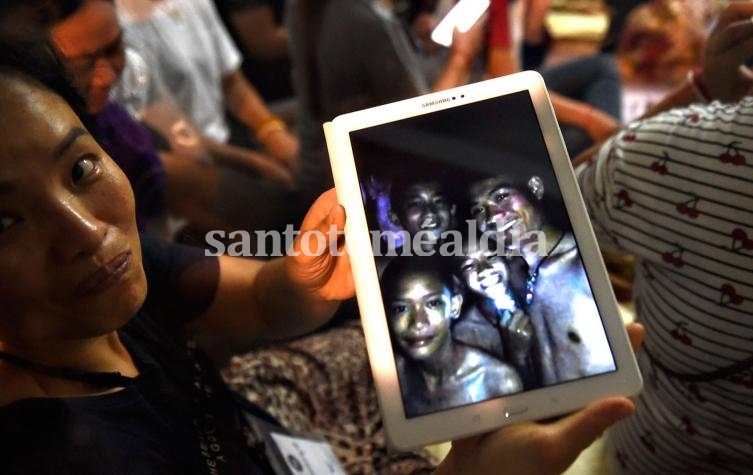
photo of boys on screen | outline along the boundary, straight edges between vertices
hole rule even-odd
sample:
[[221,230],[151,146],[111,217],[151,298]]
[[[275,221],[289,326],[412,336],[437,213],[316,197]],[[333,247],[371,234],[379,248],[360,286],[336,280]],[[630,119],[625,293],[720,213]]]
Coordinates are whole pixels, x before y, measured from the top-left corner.
[[351,132],[351,140],[379,274],[382,298],[390,332],[406,419],[481,401],[614,371],[615,363],[572,230],[530,97],[526,91]]

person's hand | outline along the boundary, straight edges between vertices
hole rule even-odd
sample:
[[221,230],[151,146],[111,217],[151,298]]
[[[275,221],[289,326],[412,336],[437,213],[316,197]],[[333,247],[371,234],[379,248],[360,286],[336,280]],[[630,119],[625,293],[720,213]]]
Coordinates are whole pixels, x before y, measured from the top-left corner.
[[620,130],[620,124],[618,120],[598,109],[589,106],[589,111],[587,115],[587,121],[583,125],[585,131],[592,140],[597,143],[609,138]]
[[634,406],[628,399],[617,397],[598,401],[575,413],[550,424],[528,423],[516,424],[483,436],[469,438],[453,442],[451,451],[436,471],[436,475],[534,474],[538,475],[561,474],[606,428],[634,412]]
[[431,39],[431,35],[438,23],[437,18],[432,13],[424,12],[417,16],[413,24],[413,31],[421,49],[427,52],[433,52],[439,49],[440,45]]
[[503,347],[506,355],[509,359],[517,364],[523,364],[529,351],[531,346],[533,333],[530,318],[524,311],[518,309],[510,312],[508,319],[501,321]]
[[225,149],[226,158],[232,158],[234,164],[280,183],[288,190],[294,190],[296,186],[293,173],[285,166],[272,158],[256,152],[238,147],[232,146]]
[[194,127],[185,119],[179,119],[170,126],[168,140],[173,152],[178,156],[187,158],[202,163],[211,163],[212,159],[211,154],[207,148],[198,130]]
[[[634,405],[628,398],[613,397],[594,402],[575,413],[551,423],[526,422],[505,427],[492,433],[468,438],[453,442],[451,451],[437,469],[436,475],[533,474],[540,475],[559,474],[566,470],[582,451],[586,448],[610,426],[634,411]],[[641,344],[644,332],[642,325],[633,324],[626,326],[634,350]]]
[[299,144],[297,138],[286,130],[282,129],[273,131],[265,135],[263,142],[265,149],[271,156],[277,160],[291,172],[296,175],[298,168]]
[[452,57],[461,58],[469,69],[482,47],[485,38],[486,26],[488,19],[488,13],[484,13],[469,30],[461,33],[458,29],[454,29],[450,55]]
[[753,23],[750,19],[753,15],[753,2],[732,2],[720,15],[718,23],[709,35],[704,52],[701,80],[712,98],[727,102],[736,102],[749,93],[753,85],[753,71],[745,64],[753,58]]
[[[354,295],[355,289],[343,234],[346,217],[344,208],[338,204],[335,190],[331,189],[320,196],[309,210],[301,226],[301,233],[294,242],[291,257],[286,259],[288,275],[295,284],[311,292],[321,299],[327,301],[338,301],[350,298]],[[322,250],[322,246],[317,234],[324,237],[327,246]]]

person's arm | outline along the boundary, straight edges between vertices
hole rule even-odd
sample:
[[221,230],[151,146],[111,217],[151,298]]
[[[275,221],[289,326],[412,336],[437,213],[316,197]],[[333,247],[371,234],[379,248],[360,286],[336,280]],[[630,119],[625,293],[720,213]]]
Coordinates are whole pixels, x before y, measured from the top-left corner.
[[462,33],[456,29],[453,34],[453,40],[448,59],[433,86],[433,91],[438,91],[462,85],[467,83],[469,78],[471,69],[482,46],[488,15],[484,15],[467,31]]
[[594,141],[601,141],[609,137],[615,133],[620,129],[620,124],[618,120],[608,114],[585,103],[571,99],[549,90],[551,102],[558,122],[579,127]]
[[[331,227],[340,232],[344,230],[345,210],[338,205],[334,189],[322,194],[310,209],[301,226],[302,233],[317,231],[327,239],[327,247],[319,254],[319,241],[312,232],[309,239],[296,238],[293,250],[301,254],[264,262],[255,260],[220,256],[220,277],[215,296],[208,310],[188,327],[189,334],[200,335],[207,341],[221,344],[224,351],[237,352],[247,349],[254,343],[296,336],[315,329],[327,321],[338,307],[340,301],[354,296],[354,289],[348,257],[344,250],[342,235],[333,235],[329,233]],[[338,250],[337,255],[331,252],[330,244]]]
[[295,189],[295,181],[293,173],[290,169],[279,162],[263,154],[250,150],[229,144],[220,143],[206,136],[202,136],[203,143],[214,159],[215,163],[238,168],[244,170],[267,177],[282,184],[287,188],[291,190]]
[[298,148],[298,141],[287,129],[284,123],[270,112],[259,95],[240,70],[236,69],[223,77],[222,82],[222,89],[225,103],[232,114],[248,127],[253,134],[264,146],[267,152],[293,170],[297,168]]
[[516,73],[519,69],[518,63],[519,61],[518,56],[508,47],[493,46],[489,48],[487,69],[489,77],[498,77]]
[[[435,475],[478,475],[521,474],[554,475],[563,473],[583,451],[610,426],[619,420],[630,415],[634,410],[634,405],[628,398],[614,397],[595,402],[575,413],[551,423],[526,422],[505,427],[494,432],[453,442],[452,449],[436,470]],[[634,351],[641,344],[644,332],[643,327],[637,324],[630,324],[627,328]]]
[[[252,173],[268,177],[283,184],[290,189],[294,188],[293,172],[287,167],[272,158],[256,152],[228,144],[221,143],[203,134],[188,120],[172,98],[165,93],[146,107],[142,114],[142,121],[165,138],[170,147],[170,154],[176,159],[208,164],[213,163],[235,167],[247,170]],[[184,167],[177,167],[176,171],[185,171],[189,164]]]
[[243,45],[248,53],[258,60],[271,60],[288,56],[289,39],[287,30],[276,23],[274,12],[269,5],[250,5],[245,8],[239,8],[231,12],[229,17],[238,39]]
[[216,203],[219,186],[219,180],[216,169],[210,164],[201,162],[170,152],[160,152],[159,156],[165,169],[167,177],[166,190],[166,201],[168,210],[186,218],[190,218],[179,211],[187,202],[204,209],[213,209]]
[[505,0],[491,0],[489,19],[489,29],[487,41],[487,74],[491,77],[499,77],[518,72],[520,68],[520,63],[519,50],[521,45],[517,44],[513,44],[513,39],[510,30],[509,1]]
[[524,32],[523,36],[526,43],[535,44],[539,44],[545,40],[545,20],[549,10],[551,1],[549,0],[526,0]]
[[[736,102],[753,90],[753,74],[746,64],[753,56],[753,23],[751,19],[753,12],[753,2],[732,2],[722,13],[716,26],[707,39],[703,60],[703,66],[694,78],[692,73],[688,74],[688,79],[680,84],[646,112],[639,120],[649,118],[674,108],[687,106],[694,103],[718,100],[725,102]],[[572,161],[574,167],[593,159],[598,151],[603,147],[606,138],[583,152]]]

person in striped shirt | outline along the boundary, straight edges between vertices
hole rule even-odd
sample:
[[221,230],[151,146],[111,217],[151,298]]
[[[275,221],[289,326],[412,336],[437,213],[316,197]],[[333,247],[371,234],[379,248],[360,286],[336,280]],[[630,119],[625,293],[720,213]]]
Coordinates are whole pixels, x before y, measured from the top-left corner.
[[594,157],[583,159],[578,170],[580,186],[602,246],[616,246],[637,256],[635,287],[637,319],[646,327],[647,337],[638,358],[646,385],[636,401],[637,413],[611,430],[607,445],[608,458],[615,474],[687,473],[750,474],[753,453],[753,280],[753,76],[745,63],[753,54],[753,2],[733,2],[724,12],[708,39],[702,72],[690,72],[688,80],[655,109],[661,112],[631,124],[606,142]]

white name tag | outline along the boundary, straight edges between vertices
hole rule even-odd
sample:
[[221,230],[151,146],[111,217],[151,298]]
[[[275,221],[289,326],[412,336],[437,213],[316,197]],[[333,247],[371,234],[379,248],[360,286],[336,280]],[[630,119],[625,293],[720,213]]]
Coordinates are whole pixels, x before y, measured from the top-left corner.
[[347,475],[340,465],[330,445],[325,442],[301,438],[275,433],[271,433],[272,438],[277,446],[282,459],[292,474],[297,475]]

